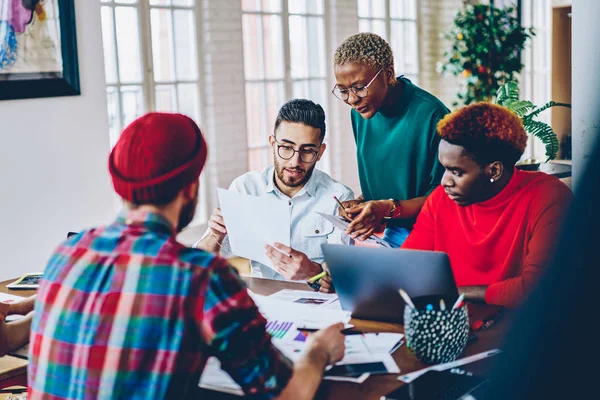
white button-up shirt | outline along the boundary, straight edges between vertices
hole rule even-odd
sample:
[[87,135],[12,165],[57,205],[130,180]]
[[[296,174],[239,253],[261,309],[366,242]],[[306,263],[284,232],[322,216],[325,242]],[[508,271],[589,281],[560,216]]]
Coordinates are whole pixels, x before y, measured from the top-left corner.
[[[230,186],[229,190],[256,196],[268,196],[288,203],[290,212],[290,247],[305,254],[313,262],[322,263],[325,259],[320,245],[327,242],[334,243],[348,242],[349,238],[316,213],[337,214],[338,205],[334,199],[334,195],[341,201],[354,199],[353,191],[341,183],[334,180],[327,174],[315,168],[310,178],[298,193],[291,198],[281,192],[274,183],[274,166],[270,165],[261,172],[255,171],[249,172],[235,179]],[[269,267],[256,261],[250,261],[252,276],[280,280],[285,280],[284,277]],[[227,235],[222,243],[221,252],[223,256],[233,256]]]

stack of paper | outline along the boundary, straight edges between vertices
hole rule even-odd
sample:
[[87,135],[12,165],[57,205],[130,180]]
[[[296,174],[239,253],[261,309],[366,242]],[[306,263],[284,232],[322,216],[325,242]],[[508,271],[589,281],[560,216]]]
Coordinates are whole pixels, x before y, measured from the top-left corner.
[[[337,322],[348,323],[351,313],[325,307],[334,300],[335,295],[318,296],[314,298],[325,300],[318,305],[311,301],[307,303],[294,301],[308,297],[301,291],[284,291],[284,293],[278,292],[274,297],[268,297],[251,294],[261,312],[268,321],[266,328],[272,337],[272,343],[288,358],[294,362],[298,360],[305,349],[308,334],[297,329],[299,327],[306,327],[323,328]],[[324,379],[361,383],[365,381],[371,373],[400,373],[399,368],[391,356],[394,350],[402,344],[403,335],[392,333],[370,333],[361,335],[350,335],[345,338],[346,350],[344,358],[333,367],[329,367]],[[199,382],[200,387],[232,393],[242,394],[241,389],[220,367],[218,360],[210,358]],[[314,297],[313,292],[305,292]],[[365,370],[363,374],[354,373]],[[317,313],[314,307],[319,307]]]

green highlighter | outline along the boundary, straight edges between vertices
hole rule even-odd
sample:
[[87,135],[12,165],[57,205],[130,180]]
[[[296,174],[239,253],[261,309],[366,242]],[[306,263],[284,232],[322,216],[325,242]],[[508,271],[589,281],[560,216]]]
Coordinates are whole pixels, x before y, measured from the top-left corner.
[[322,272],[310,278],[306,281],[307,283],[313,290],[318,291],[320,288],[319,280],[327,275],[326,271],[322,271]]

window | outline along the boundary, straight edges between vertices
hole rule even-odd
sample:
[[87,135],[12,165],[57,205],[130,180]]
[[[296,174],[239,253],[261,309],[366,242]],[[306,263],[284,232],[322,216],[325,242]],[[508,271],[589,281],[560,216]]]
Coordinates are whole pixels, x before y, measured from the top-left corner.
[[[522,26],[527,27],[533,26],[536,34],[526,45],[522,55],[523,67],[521,85],[521,98],[531,101],[535,104],[542,105],[551,99],[551,77],[550,70],[552,65],[550,56],[551,48],[551,20],[552,6],[550,0],[535,1],[531,0],[524,0],[521,4],[521,17]],[[545,160],[545,147],[540,140],[531,135],[523,158],[535,158]],[[550,123],[551,112],[545,112],[539,115],[539,120]]]
[[[198,123],[200,119],[200,103],[199,96],[200,82],[198,44],[196,16],[196,0],[101,0],[101,11],[110,136],[111,147],[115,144],[122,130],[136,118],[149,111],[179,112],[189,116]],[[206,210],[200,206],[196,214],[196,222],[206,221]],[[201,190],[199,205],[206,205],[204,190]]]
[[418,56],[416,0],[358,0],[359,31],[376,33],[388,41],[392,48],[394,54],[396,75],[404,75],[412,81],[418,84]]
[[[272,132],[278,110],[284,102],[293,98],[306,98],[320,104],[328,115],[328,96],[326,65],[326,50],[324,4],[323,0],[242,0],[242,13],[244,45],[245,84],[246,96],[249,170],[260,170],[272,161],[268,145],[268,137]],[[319,168],[328,171],[327,151],[319,164]]]

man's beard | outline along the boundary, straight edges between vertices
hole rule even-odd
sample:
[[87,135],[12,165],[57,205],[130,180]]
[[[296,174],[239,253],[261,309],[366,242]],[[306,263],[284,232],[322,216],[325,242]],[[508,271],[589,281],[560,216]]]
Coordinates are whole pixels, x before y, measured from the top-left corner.
[[181,232],[182,230],[190,224],[194,217],[198,202],[198,194],[196,193],[195,197],[188,202],[182,209],[179,216],[177,229],[177,233]]
[[[285,179],[284,174],[284,169],[286,168],[280,165],[276,156],[274,156],[274,163],[276,174],[280,181],[284,184],[289,187],[296,187],[304,185],[310,178],[316,165],[316,162],[312,165],[298,181],[294,181],[290,179]],[[293,168],[296,170],[302,170],[297,168]]]

